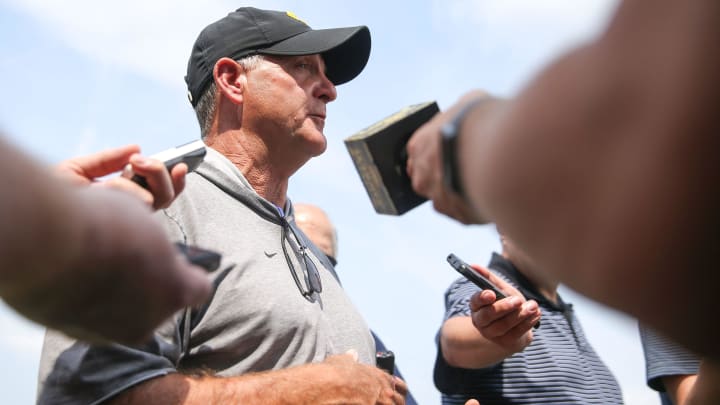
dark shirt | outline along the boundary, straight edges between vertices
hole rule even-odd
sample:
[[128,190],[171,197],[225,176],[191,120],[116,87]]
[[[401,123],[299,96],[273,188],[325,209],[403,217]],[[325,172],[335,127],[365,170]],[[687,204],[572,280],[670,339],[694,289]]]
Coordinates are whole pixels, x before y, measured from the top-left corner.
[[[572,310],[572,305],[565,303],[559,296],[557,304],[546,299],[537,290],[510,262],[498,254],[494,254],[488,268],[514,286],[527,298],[536,300],[542,312],[542,323],[534,332],[533,342],[521,352],[513,354],[497,364],[481,369],[468,369],[452,367],[444,360],[439,343],[434,373],[435,384],[442,393],[443,404],[464,404],[467,399],[476,398],[482,405],[505,404],[537,404],[542,403],[583,404],[619,404],[623,402],[620,388],[615,378],[587,341],[581,327]],[[452,283],[445,294],[446,304],[445,320],[457,316],[470,316],[469,301],[471,296],[480,289],[463,277]]]

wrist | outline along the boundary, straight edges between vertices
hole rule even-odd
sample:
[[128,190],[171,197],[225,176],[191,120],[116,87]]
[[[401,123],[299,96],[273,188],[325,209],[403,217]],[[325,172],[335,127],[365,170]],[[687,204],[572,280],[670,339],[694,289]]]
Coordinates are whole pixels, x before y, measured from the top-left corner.
[[468,115],[478,106],[488,100],[487,98],[477,98],[464,105],[454,117],[440,128],[442,143],[443,179],[445,186],[461,196],[465,196],[462,180],[460,161],[459,163],[460,150],[459,143],[464,124],[466,123]]

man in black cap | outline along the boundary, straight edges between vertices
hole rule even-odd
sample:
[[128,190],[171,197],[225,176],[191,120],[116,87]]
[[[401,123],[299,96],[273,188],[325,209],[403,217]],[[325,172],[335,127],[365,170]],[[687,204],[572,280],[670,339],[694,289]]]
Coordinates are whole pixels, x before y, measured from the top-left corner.
[[186,78],[190,101],[195,109],[208,151],[204,163],[188,177],[185,193],[160,215],[171,238],[219,250],[225,258],[220,270],[213,274],[214,294],[204,306],[186,310],[157,332],[154,340],[139,348],[87,346],[50,333],[46,339],[40,373],[41,387],[39,403],[62,402],[100,403],[107,400],[125,403],[338,403],[404,403],[406,384],[375,367],[375,347],[367,325],[330,272],[328,259],[295,227],[292,204],[286,195],[289,177],[313,157],[325,152],[326,140],[323,134],[327,104],[336,98],[335,86],[349,81],[362,72],[370,53],[370,35],[366,26],[315,31],[291,13],[242,8],[203,29],[190,56]]

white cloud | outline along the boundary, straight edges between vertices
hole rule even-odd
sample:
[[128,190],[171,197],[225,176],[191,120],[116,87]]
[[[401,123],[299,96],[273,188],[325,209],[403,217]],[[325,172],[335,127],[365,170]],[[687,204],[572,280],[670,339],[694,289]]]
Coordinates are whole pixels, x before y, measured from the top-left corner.
[[458,27],[470,25],[481,30],[477,37],[482,38],[481,33],[489,34],[493,37],[514,38],[528,42],[534,42],[542,38],[578,38],[591,36],[604,26],[610,13],[616,6],[618,0],[591,0],[583,1],[581,6],[572,0],[433,0],[433,8],[440,21],[448,19],[451,23],[446,27]]
[[[190,47],[199,32],[208,22],[219,18],[238,5],[231,2],[215,0],[201,2],[186,0],[175,1],[167,0],[129,0],[122,2],[98,2],[90,0],[63,1],[55,0],[9,0],[10,5],[36,18],[51,32],[73,49],[99,61],[123,67],[142,75],[176,86],[181,86]],[[590,0],[583,2],[581,7],[571,0],[433,0],[432,8],[435,18],[434,29],[441,31],[458,31],[465,36],[471,35],[478,40],[458,40],[457,44],[464,47],[468,41],[486,49],[511,48],[524,55],[555,52],[593,35],[604,25],[611,10],[615,7],[617,0]],[[301,7],[301,3],[286,1],[265,1],[262,6],[267,8],[290,9]]]
[[[218,0],[199,1],[185,0],[128,0],[120,2],[109,2],[86,0],[63,1],[57,0],[8,0],[11,6],[28,14],[39,21],[51,32],[73,49],[100,62],[117,66],[175,87],[182,86],[187,62],[192,45],[200,31],[209,23],[223,17],[229,12],[241,6],[234,2]],[[293,2],[279,1],[264,1],[261,7],[272,9],[292,9]]]
[[541,67],[560,54],[598,35],[606,25],[612,12],[617,4],[617,0],[584,0],[581,6],[572,0],[433,0],[433,30],[451,38],[443,52],[461,59],[466,64],[471,64],[481,70],[483,77],[496,76],[499,80],[484,84],[492,91],[503,93],[515,93]]
[[88,0],[71,1],[13,0],[13,6],[37,19],[45,28],[73,49],[100,62],[118,66],[148,77],[176,86],[181,85],[191,45],[202,28],[209,22],[224,16],[232,7],[220,1],[207,1],[201,2],[160,0],[154,1],[131,0],[120,2],[99,2]]

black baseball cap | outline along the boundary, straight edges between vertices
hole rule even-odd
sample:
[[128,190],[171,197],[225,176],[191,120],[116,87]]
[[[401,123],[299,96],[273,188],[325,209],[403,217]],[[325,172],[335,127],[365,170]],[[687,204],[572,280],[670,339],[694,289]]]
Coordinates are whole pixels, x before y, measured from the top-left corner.
[[188,86],[188,96],[193,107],[213,79],[214,64],[222,57],[228,57],[236,60],[254,54],[279,55],[299,55],[322,54],[326,67],[326,75],[336,86],[345,83],[356,77],[364,68],[369,58],[371,43],[369,29],[364,26],[314,30],[290,12],[263,10],[251,7],[242,7],[206,27],[199,35],[194,45],[188,64],[185,80]]

